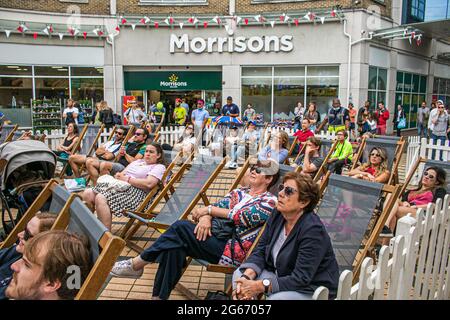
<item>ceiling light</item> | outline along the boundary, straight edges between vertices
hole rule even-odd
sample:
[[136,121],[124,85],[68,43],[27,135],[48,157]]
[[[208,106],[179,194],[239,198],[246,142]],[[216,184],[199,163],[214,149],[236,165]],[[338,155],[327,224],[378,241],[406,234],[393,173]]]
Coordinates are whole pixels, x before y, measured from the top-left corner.
[[14,69],[16,69],[20,67],[18,66],[7,66],[7,68]]

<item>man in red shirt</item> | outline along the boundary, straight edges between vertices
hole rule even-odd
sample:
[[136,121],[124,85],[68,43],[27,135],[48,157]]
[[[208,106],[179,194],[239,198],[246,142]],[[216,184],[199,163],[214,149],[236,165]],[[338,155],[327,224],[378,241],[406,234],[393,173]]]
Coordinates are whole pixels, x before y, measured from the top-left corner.
[[297,137],[297,142],[298,142],[302,145],[304,144],[309,137],[314,136],[314,132],[310,130],[310,123],[309,119],[305,118],[304,118],[301,125],[302,127],[301,129],[294,133],[294,136]]
[[390,115],[388,110],[385,106],[383,102],[379,102],[378,105],[378,109],[375,113],[376,118],[378,119],[377,124],[377,134],[381,135],[385,135],[386,133],[386,123],[389,118]]

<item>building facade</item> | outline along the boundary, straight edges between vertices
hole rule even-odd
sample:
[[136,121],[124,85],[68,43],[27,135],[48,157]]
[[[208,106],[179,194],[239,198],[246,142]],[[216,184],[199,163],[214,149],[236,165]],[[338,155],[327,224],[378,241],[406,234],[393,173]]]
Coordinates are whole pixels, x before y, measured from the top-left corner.
[[[45,1],[34,1],[25,6],[22,1],[0,1],[0,110],[13,118],[20,111],[25,115],[32,99],[44,98],[106,100],[120,114],[123,96],[134,95],[147,106],[158,101],[165,101],[172,106],[176,97],[183,97],[191,104],[200,97],[205,99],[210,113],[215,114],[228,95],[243,109],[249,102],[268,121],[291,116],[297,103],[315,101],[323,115],[330,106],[332,98],[339,97],[344,105],[352,101],[358,108],[368,99],[373,107],[382,100],[393,112],[398,104],[403,105],[407,113],[408,127],[415,128],[417,109],[421,102],[441,99],[450,104],[450,61],[443,58],[450,50],[450,45],[424,33],[419,39],[414,33],[409,39],[375,36],[377,32],[401,25],[406,7],[403,0],[322,1],[246,0],[189,0]],[[26,13],[28,30],[24,34],[16,29],[23,21],[24,9]],[[48,36],[39,31],[51,24],[55,30]],[[67,31],[76,22],[79,26],[77,35]],[[91,30],[101,30],[103,35],[93,34]],[[12,31],[7,38],[6,30]]]

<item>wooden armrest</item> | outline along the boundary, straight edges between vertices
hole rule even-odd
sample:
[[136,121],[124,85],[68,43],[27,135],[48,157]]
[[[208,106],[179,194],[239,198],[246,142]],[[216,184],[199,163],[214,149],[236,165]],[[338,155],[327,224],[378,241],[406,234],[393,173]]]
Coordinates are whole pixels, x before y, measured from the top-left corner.
[[236,267],[232,266],[228,266],[216,264],[210,264],[206,267],[207,271],[224,273],[225,274],[233,274],[236,269]]
[[156,215],[148,213],[144,213],[132,210],[124,210],[122,213],[123,215],[128,217],[128,212],[130,212],[144,219],[148,219],[156,217]]

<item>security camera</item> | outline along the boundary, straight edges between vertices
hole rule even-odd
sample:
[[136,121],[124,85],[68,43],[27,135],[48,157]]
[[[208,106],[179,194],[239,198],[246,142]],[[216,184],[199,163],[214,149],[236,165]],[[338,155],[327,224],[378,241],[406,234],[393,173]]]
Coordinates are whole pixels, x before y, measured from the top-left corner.
[[366,30],[361,30],[361,35],[364,35],[366,32]]
[[360,0],[355,0],[354,3],[354,5],[358,5],[362,3],[361,2]]

